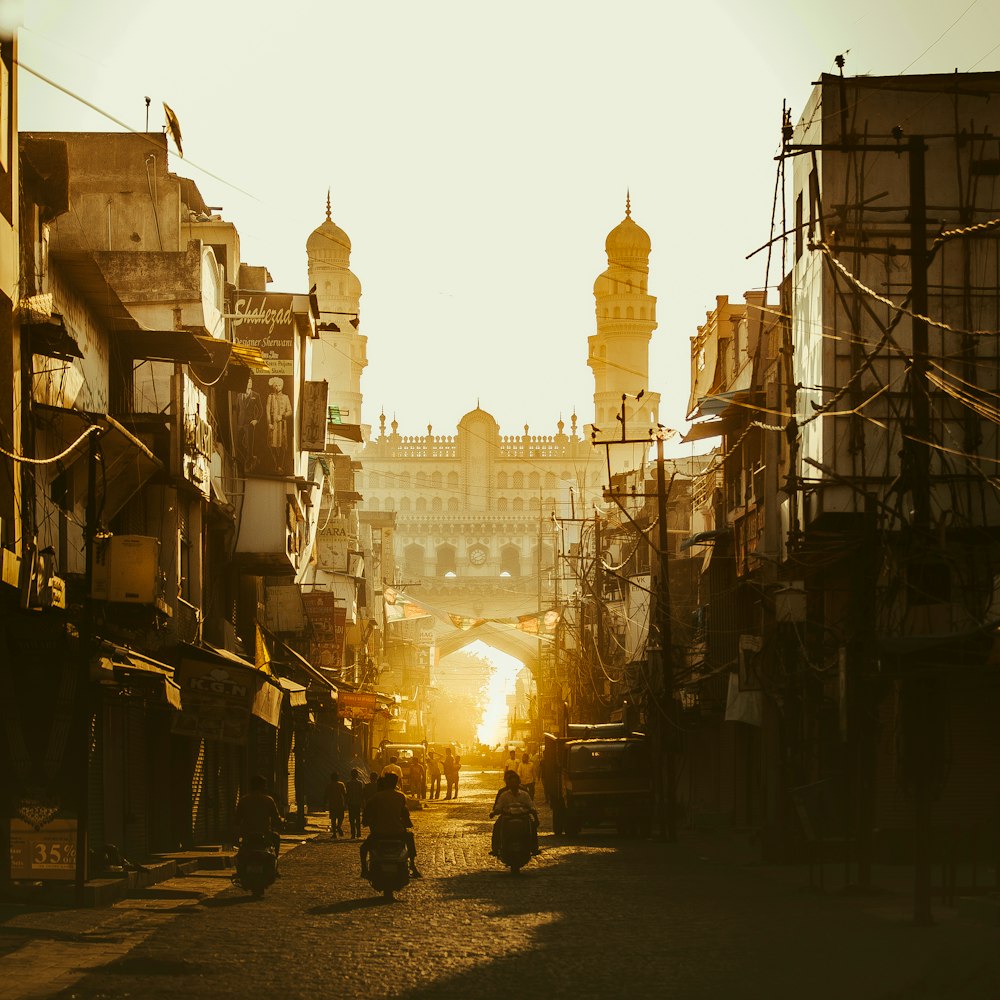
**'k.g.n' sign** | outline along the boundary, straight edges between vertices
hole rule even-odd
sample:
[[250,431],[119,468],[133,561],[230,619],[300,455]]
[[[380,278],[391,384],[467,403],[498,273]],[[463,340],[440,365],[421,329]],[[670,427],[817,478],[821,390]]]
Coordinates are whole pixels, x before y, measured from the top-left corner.
[[236,455],[241,476],[285,477],[294,475],[293,449],[295,442],[294,424],[295,400],[294,362],[295,356],[295,325],[292,294],[237,291],[232,322],[233,338],[236,343],[258,348],[270,369],[269,373],[249,376],[244,391],[231,394],[232,417],[236,435]]

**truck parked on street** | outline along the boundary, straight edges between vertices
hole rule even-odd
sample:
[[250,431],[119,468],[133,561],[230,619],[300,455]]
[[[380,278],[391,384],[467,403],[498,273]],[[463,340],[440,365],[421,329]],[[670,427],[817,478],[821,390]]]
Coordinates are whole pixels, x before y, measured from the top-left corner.
[[565,737],[545,733],[542,767],[542,780],[553,817],[553,830],[556,835],[577,836],[583,828],[614,824],[621,835],[648,836],[651,829],[653,796],[652,773],[648,740],[644,734],[628,731],[622,724],[569,724]]

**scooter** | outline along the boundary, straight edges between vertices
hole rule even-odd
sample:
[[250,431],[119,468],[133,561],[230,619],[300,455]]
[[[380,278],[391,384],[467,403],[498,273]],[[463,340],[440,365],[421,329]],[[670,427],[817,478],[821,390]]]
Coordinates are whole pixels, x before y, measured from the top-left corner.
[[233,884],[248,891],[255,897],[261,897],[265,891],[276,879],[277,854],[270,837],[264,834],[254,834],[243,838],[236,856],[236,873],[232,878]]
[[516,875],[531,859],[533,842],[531,811],[522,807],[512,807],[502,814],[500,822],[498,858],[504,864]]
[[368,858],[368,880],[374,889],[382,894],[386,902],[394,900],[394,892],[405,888],[410,881],[409,862],[406,844],[402,839],[385,838],[372,841]]

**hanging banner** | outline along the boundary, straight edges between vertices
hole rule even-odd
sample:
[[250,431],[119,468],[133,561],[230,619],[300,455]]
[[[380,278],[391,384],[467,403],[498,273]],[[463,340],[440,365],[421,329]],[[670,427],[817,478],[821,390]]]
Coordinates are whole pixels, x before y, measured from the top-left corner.
[[285,477],[294,475],[293,451],[295,443],[293,416],[295,408],[295,327],[291,294],[237,291],[232,323],[233,341],[238,344],[259,349],[271,372],[249,376],[243,393],[231,393],[231,409],[236,438],[236,459],[240,476]]
[[358,692],[338,691],[337,704],[338,717],[354,720],[365,721],[370,721],[374,718],[376,710],[376,694],[372,692]]

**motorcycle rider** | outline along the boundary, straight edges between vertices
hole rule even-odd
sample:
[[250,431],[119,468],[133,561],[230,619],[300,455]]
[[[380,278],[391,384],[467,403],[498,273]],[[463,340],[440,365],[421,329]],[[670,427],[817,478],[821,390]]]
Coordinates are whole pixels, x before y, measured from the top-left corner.
[[361,878],[368,878],[368,857],[373,841],[380,839],[396,839],[405,841],[408,855],[410,875],[415,878],[423,877],[415,865],[416,849],[411,820],[404,795],[396,788],[398,781],[396,774],[390,771],[378,779],[378,789],[365,805],[363,823],[370,827],[370,834],[360,846]]
[[532,800],[526,791],[520,788],[520,779],[516,771],[508,770],[505,774],[505,787],[497,794],[490,817],[497,817],[493,828],[490,855],[499,856],[500,842],[500,831],[504,814],[515,808],[527,811],[531,818],[531,837],[532,843],[531,854],[537,856],[540,852],[538,844],[538,833],[539,819]]
[[[256,835],[262,836],[273,847],[275,855],[275,874],[277,875],[277,858],[280,852],[280,836],[279,832],[283,819],[274,800],[266,791],[266,779],[261,775],[254,775],[250,782],[250,791],[240,797],[236,810],[236,818],[238,839],[242,842]],[[240,857],[238,852],[237,863]]]

